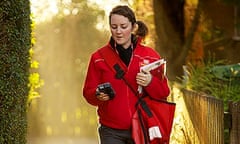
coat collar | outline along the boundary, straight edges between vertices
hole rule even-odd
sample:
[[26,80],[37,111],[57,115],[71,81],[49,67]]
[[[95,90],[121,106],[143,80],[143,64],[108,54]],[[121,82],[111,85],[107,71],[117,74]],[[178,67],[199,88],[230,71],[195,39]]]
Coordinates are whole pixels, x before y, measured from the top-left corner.
[[[132,38],[133,48],[134,50],[138,44],[139,46],[142,41],[142,38],[141,37],[137,37],[133,35],[132,34],[131,40]],[[108,45],[109,46],[114,49],[116,49],[116,44],[113,38],[111,37],[109,42]]]

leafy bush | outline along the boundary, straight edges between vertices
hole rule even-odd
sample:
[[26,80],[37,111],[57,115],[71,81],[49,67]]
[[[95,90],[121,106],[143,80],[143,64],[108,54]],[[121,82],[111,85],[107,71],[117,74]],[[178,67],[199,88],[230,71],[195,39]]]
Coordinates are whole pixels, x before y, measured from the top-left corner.
[[239,78],[240,72],[240,65],[236,65],[234,66],[239,68],[237,70],[233,69],[233,65],[223,65],[227,63],[224,61],[217,61],[213,59],[211,59],[201,63],[203,64],[199,66],[195,66],[189,63],[186,67],[186,74],[183,78],[185,88],[190,89],[197,91],[207,93],[205,94],[211,95],[223,100],[224,101],[225,109],[226,110],[228,105],[228,101],[239,101],[240,99],[240,80],[239,82],[240,76]]

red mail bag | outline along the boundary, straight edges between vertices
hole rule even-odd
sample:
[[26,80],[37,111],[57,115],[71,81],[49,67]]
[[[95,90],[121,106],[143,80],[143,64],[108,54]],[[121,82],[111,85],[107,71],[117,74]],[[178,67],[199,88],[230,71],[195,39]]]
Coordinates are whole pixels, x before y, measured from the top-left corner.
[[[158,100],[151,98],[148,96],[143,98],[143,99],[150,110],[152,114],[152,116],[151,117],[147,115],[145,110],[144,109],[140,103],[138,106],[138,108],[133,117],[132,122],[133,129],[132,134],[134,140],[136,144],[169,144],[170,137],[173,124],[174,115],[176,106],[176,104],[165,100]],[[152,140],[149,140],[149,138],[148,127],[155,125],[159,127],[162,137],[160,138],[156,138]]]

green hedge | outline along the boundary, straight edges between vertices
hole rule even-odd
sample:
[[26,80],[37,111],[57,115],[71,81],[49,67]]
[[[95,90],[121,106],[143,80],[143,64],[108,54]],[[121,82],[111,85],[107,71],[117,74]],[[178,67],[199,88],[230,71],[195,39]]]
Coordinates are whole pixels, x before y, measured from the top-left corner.
[[30,4],[29,0],[1,0],[0,3],[0,144],[22,144],[26,143],[27,127],[27,123],[26,112],[27,106],[26,104],[29,90],[28,86],[29,66],[29,50],[31,46],[31,31],[30,8]]

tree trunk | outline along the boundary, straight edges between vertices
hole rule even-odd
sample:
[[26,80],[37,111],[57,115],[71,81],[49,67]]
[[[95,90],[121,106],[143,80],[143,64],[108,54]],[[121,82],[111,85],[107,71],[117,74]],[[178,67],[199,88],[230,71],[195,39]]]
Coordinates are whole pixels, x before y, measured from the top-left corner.
[[161,0],[153,0],[154,10],[154,16],[156,28],[156,45],[157,49],[163,57],[167,59],[168,65],[167,64],[169,78],[175,80],[183,75],[183,71],[182,67],[186,64],[186,61],[194,62],[202,58],[203,54],[203,48],[201,39],[199,35],[195,35],[198,28],[200,17],[201,12],[202,0],[199,0],[197,4],[197,8],[192,10],[193,15],[193,19],[189,21],[189,25],[185,26],[186,20],[184,7],[186,2],[183,0],[167,0],[169,1]]
[[[155,26],[156,32],[156,49],[160,54],[161,56],[167,60],[167,71],[169,79],[174,79],[182,74],[182,66],[184,61],[183,59],[179,59],[178,56],[181,52],[183,46],[184,36],[184,24],[183,11],[184,1],[174,0],[167,1],[163,0],[153,0],[154,12],[154,17],[156,28]],[[178,61],[175,60],[178,58]]]

